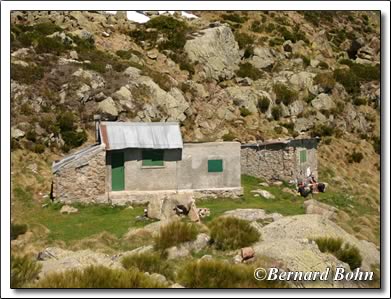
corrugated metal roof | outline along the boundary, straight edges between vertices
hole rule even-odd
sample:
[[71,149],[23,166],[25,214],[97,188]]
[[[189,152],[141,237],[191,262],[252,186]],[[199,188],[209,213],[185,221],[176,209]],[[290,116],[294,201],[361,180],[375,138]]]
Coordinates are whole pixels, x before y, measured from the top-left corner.
[[67,156],[59,161],[53,162],[52,167],[52,172],[55,173],[63,167],[88,156],[93,155],[100,152],[100,151],[104,150],[100,144],[96,145],[92,145],[82,149],[72,154]]
[[175,122],[101,122],[100,129],[101,139],[106,146],[106,150],[112,150],[128,148],[140,148],[163,149],[172,149],[183,148],[183,143],[181,134],[179,124]]

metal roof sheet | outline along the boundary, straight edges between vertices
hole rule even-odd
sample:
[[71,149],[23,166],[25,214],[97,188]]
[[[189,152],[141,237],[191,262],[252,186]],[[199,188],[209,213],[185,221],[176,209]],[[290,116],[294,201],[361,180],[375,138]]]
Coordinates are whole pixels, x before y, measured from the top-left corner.
[[179,124],[175,122],[102,122],[100,128],[101,140],[106,146],[106,150],[112,150],[128,148],[140,148],[163,149],[172,149],[183,148],[183,143],[181,134]]
[[98,153],[103,149],[100,144],[96,144],[98,145],[92,145],[84,148],[72,154],[67,156],[60,160],[52,163],[52,172],[55,173],[59,170],[65,166],[88,156],[92,156],[96,153]]

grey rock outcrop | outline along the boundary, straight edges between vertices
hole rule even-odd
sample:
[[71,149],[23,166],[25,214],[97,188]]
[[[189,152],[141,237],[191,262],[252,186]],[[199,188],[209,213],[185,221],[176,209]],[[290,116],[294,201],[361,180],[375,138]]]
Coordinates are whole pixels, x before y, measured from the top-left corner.
[[202,64],[207,77],[212,78],[217,80],[222,79],[229,79],[233,77],[236,69],[238,69],[238,65],[240,60],[239,48],[231,29],[227,26],[223,25],[223,26],[205,29],[201,31],[199,36],[187,41],[184,48],[190,60],[193,62],[197,61]]
[[335,108],[335,104],[333,100],[329,95],[322,93],[323,94],[319,94],[316,98],[311,101],[311,105],[316,109],[321,110],[329,110],[333,108]]

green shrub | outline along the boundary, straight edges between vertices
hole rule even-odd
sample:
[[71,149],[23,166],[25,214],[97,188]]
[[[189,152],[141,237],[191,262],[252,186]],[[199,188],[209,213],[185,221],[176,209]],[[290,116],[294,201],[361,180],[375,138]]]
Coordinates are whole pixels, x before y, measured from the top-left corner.
[[331,11],[303,11],[304,19],[316,26],[318,27],[321,23],[328,23],[333,22],[333,19],[335,15],[335,12]]
[[303,61],[303,65],[306,67],[308,67],[310,64],[310,60],[311,62],[310,58],[304,55],[300,55],[300,59],[301,57]]
[[228,133],[222,136],[223,141],[232,141],[237,137],[231,132]]
[[273,90],[276,95],[276,102],[277,104],[284,103],[284,105],[288,105],[297,99],[297,92],[292,89],[291,89],[284,84],[282,83],[277,83],[273,85]]
[[161,15],[154,18],[152,18],[144,25],[148,28],[154,28],[161,32],[169,33],[173,31],[178,31],[176,30],[187,28],[187,27],[186,23],[175,18],[171,16],[167,16]]
[[45,145],[44,145],[40,143],[37,143],[39,144],[35,144],[33,147],[33,150],[34,152],[39,154],[44,153],[45,149]]
[[334,127],[324,124],[319,124],[314,127],[311,133],[311,136],[314,137],[319,137],[332,136],[334,133],[335,132]]
[[348,154],[347,153],[347,158],[349,163],[360,163],[364,157],[364,155],[360,152],[353,151],[352,153]]
[[11,223],[11,240],[15,240],[18,236],[23,234],[27,232],[28,226],[25,224],[17,224]]
[[[238,264],[234,265],[222,260],[200,260],[188,262],[180,269],[178,275],[178,282],[188,288],[277,288],[286,287],[287,284],[276,281],[271,281],[263,280],[259,281],[253,278],[254,270],[257,266],[253,266],[242,264]],[[261,268],[264,265],[260,265]]]
[[352,103],[357,106],[366,105],[367,103],[367,101],[365,97],[360,96],[356,96],[354,97],[353,98]]
[[360,267],[362,263],[362,258],[360,253],[357,247],[349,244],[345,244],[345,246],[336,253],[336,257],[343,262],[348,263],[351,269],[352,270],[353,270]]
[[57,124],[61,131],[62,132],[70,131],[74,129],[75,127],[75,117],[73,113],[69,111],[65,111],[65,112],[59,114],[57,118]]
[[240,67],[239,70],[236,71],[236,75],[243,78],[248,77],[252,79],[253,80],[257,80],[262,78],[263,76],[263,71],[260,70],[255,67],[250,63],[246,62],[247,63],[240,64],[239,67]]
[[34,31],[38,32],[43,35],[48,35],[52,34],[56,32],[61,32],[64,30],[59,26],[50,22],[44,22],[46,23],[41,23],[31,26],[30,27],[29,31]]
[[248,109],[249,108],[244,107],[240,107],[240,113],[242,117],[245,117],[252,114],[251,113]]
[[282,134],[283,130],[284,129],[280,126],[277,126],[273,128],[276,133],[278,134]]
[[29,284],[33,282],[37,278],[41,268],[42,267],[29,257],[26,255],[23,256],[11,255],[11,288],[22,288],[29,287]]
[[334,70],[334,76],[335,80],[343,85],[345,89],[348,93],[358,93],[360,90],[360,84],[359,80],[355,74],[352,71],[344,69],[338,69]]
[[247,46],[245,49],[243,56],[243,57],[247,59],[252,57],[253,55],[254,57],[254,50],[253,46]]
[[270,104],[270,100],[265,96],[264,96],[258,99],[258,107],[262,113],[265,113],[269,108]]
[[69,270],[62,272],[57,272],[47,275],[35,284],[34,287],[41,288],[159,288],[166,287],[168,286],[158,282],[141,272],[134,269],[130,271],[119,269],[112,269],[101,266],[90,266],[84,269],[75,270]]
[[293,31],[288,30],[285,26],[280,26],[279,29],[280,34],[281,34],[284,39],[285,40],[289,40],[295,43],[300,40],[302,40],[307,43],[308,43],[308,40],[304,32],[303,32],[296,26]]
[[343,241],[341,238],[323,237],[319,237],[314,240],[318,246],[318,247],[321,252],[325,252],[334,253],[338,251],[341,247],[343,243]]
[[380,155],[381,151],[381,141],[380,137],[376,136],[372,137],[372,144],[374,149],[376,153]]
[[27,140],[34,142],[36,142],[37,138],[37,135],[35,131],[31,130],[27,132],[25,136]]
[[269,46],[272,47],[278,46],[283,44],[284,43],[284,39],[276,37],[277,38],[273,38],[269,40]]
[[277,106],[273,106],[271,112],[272,116],[274,120],[279,120],[281,118],[282,114],[282,109],[278,104]]
[[229,13],[227,14],[223,14],[222,17],[225,21],[226,20],[237,23],[244,23],[247,19],[247,17],[243,17],[236,13]]
[[182,243],[195,240],[198,232],[197,228],[194,224],[190,223],[186,223],[178,221],[173,221],[160,228],[159,236],[154,239],[155,245],[155,249],[160,250],[164,250],[173,246],[176,246]]
[[235,32],[235,38],[238,43],[239,47],[239,49],[243,49],[254,44],[254,39],[251,35],[244,33],[239,32]]
[[134,55],[139,56],[143,55],[139,52],[135,50],[129,49],[131,50],[120,50],[116,51],[116,55],[124,59],[131,59]]
[[172,277],[173,270],[168,262],[163,259],[161,255],[155,252],[146,252],[144,253],[139,253],[125,256],[121,261],[122,264],[125,269],[130,270],[134,267],[138,268],[141,272],[158,273],[162,274],[167,277]]
[[72,148],[78,147],[82,145],[83,143],[87,141],[87,133],[83,130],[79,132],[75,131],[66,131],[61,133],[63,139],[66,145],[70,146]]
[[190,61],[186,52],[177,51],[169,55],[170,58],[179,65],[180,69],[183,70],[188,71],[190,75],[194,75],[195,71],[194,67],[194,63],[190,62]]
[[353,63],[350,67],[351,71],[358,77],[360,81],[366,82],[375,80],[378,81],[380,80],[380,64],[373,66],[369,64],[365,64]]
[[324,61],[320,61],[318,65],[319,68],[322,69],[329,69],[329,65],[325,62]]
[[334,87],[336,82],[335,80],[332,72],[326,72],[322,73],[319,73],[315,76],[314,81],[314,83],[320,86],[326,93],[331,91]]
[[22,66],[18,64],[11,64],[11,79],[12,79],[21,83],[26,84],[31,84],[36,82],[37,81],[42,79],[44,75],[44,69],[40,66],[34,66],[30,65],[26,67]]
[[212,221],[209,225],[211,232],[211,239],[215,247],[220,250],[227,250],[236,249],[248,246],[258,241],[260,236],[257,230],[250,225],[247,221],[231,217],[219,217]]
[[260,21],[256,20],[252,22],[250,29],[254,32],[261,33],[263,32],[265,28],[264,27],[261,23]]
[[72,47],[65,45],[64,45],[60,38],[54,38],[43,36],[45,37],[39,37],[37,41],[38,41],[38,44],[35,49],[38,54],[45,53],[52,53],[56,55],[59,55]]

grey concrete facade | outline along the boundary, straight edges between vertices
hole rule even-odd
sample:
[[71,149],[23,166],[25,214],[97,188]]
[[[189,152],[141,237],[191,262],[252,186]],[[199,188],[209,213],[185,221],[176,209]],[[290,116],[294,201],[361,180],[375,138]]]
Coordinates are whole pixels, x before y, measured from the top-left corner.
[[[302,179],[306,177],[308,171],[312,173],[317,180],[318,176],[317,149],[317,139],[296,139],[286,142],[279,142],[258,145],[254,144],[250,145],[242,145],[241,152],[241,166],[242,174],[245,174],[269,180],[284,180],[288,181],[294,179]],[[300,161],[300,152],[305,151],[306,161]]]
[[[123,149],[125,160],[125,191],[145,191],[168,190],[200,190],[211,189],[240,188],[240,143],[236,142],[213,142],[209,143],[185,143],[183,149],[172,149],[164,150],[164,166],[142,166],[142,149]],[[208,159],[219,159],[223,160],[223,172],[208,173]],[[111,193],[111,150],[106,153],[106,190]]]

